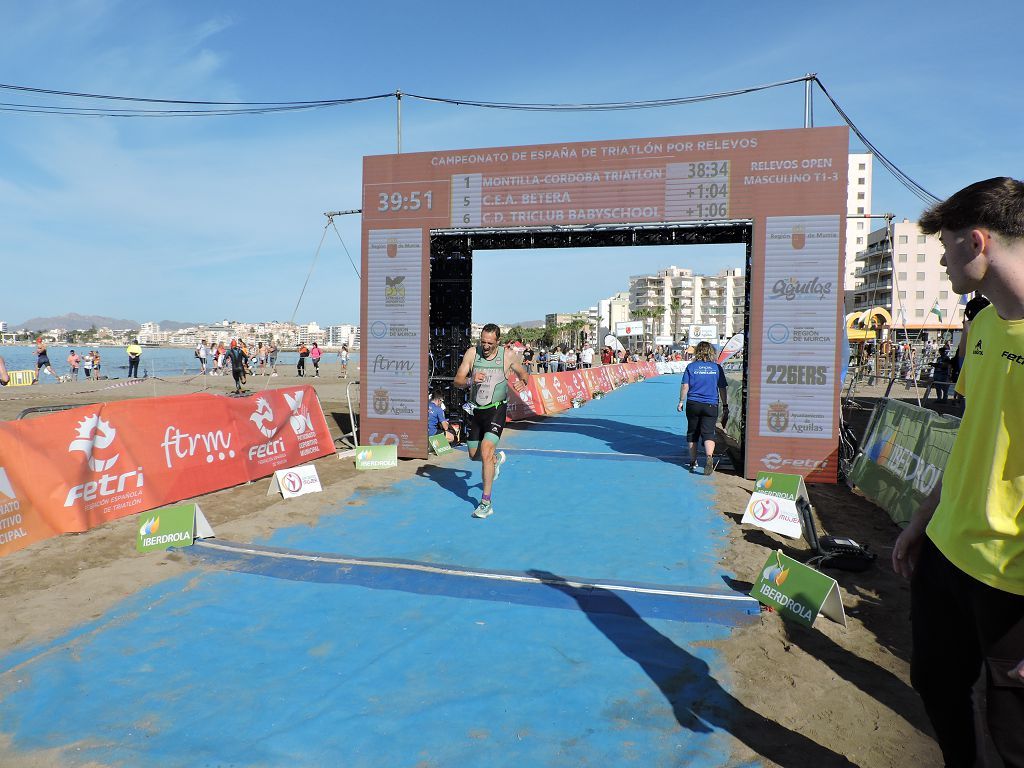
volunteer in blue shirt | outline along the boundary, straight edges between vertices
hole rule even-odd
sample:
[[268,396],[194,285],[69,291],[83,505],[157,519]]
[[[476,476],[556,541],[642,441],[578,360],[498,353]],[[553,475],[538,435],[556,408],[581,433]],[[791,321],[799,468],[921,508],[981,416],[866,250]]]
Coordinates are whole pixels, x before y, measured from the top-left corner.
[[454,445],[458,443],[460,425],[449,422],[442,404],[443,400],[443,391],[439,388],[435,388],[431,394],[431,399],[428,404],[428,437],[441,433],[445,434],[450,444]]
[[714,469],[715,425],[719,412],[719,399],[722,404],[722,418],[723,424],[728,420],[727,383],[723,368],[715,360],[716,350],[709,342],[703,341],[696,346],[693,360],[689,362],[683,374],[677,410],[682,412],[685,406],[687,421],[687,435],[690,459],[689,467],[691,472],[695,470],[697,462],[697,440],[703,440],[706,456],[704,475],[711,475]]

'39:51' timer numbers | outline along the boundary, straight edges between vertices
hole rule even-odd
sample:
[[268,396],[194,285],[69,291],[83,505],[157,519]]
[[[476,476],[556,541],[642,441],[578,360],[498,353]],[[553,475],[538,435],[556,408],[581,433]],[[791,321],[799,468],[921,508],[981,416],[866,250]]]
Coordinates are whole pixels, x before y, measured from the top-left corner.
[[413,191],[406,194],[399,192],[379,192],[378,212],[417,211],[421,209],[432,210],[432,191]]

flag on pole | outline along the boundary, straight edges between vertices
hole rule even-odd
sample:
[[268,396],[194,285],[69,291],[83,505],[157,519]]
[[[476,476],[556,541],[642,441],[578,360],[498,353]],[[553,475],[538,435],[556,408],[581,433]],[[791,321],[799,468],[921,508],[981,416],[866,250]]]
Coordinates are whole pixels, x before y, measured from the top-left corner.
[[941,310],[939,307],[938,300],[936,300],[931,309],[930,312],[936,314],[940,323],[943,321],[943,318]]

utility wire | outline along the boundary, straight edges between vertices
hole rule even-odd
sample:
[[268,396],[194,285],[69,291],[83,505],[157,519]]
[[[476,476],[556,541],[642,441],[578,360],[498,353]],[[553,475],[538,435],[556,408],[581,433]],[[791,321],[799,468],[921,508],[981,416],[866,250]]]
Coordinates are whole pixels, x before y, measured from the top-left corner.
[[694,96],[615,102],[577,103],[522,103],[459,99],[398,92],[360,97],[304,101],[261,102],[186,100],[125,96],[61,90],[0,83],[0,90],[59,97],[181,106],[188,109],[108,108],[104,109],[53,104],[29,104],[0,102],[0,112],[11,112],[100,117],[181,117],[255,115],[325,108],[401,96],[434,103],[481,108],[541,112],[579,112],[648,109],[691,104],[737,96],[807,81],[817,84],[839,115],[865,146],[896,179],[927,206],[937,203],[940,199],[913,180],[880,151],[863,133],[828,91],[816,74],[738,89]]
[[827,90],[818,77],[814,76],[814,81],[842,118],[861,141],[894,177],[926,205],[933,205],[939,202],[939,198],[922,187],[901,170],[870,142]]
[[427,96],[403,92],[402,96],[421,100],[460,106],[527,111],[609,111],[656,108],[694,103],[731,97],[805,81],[807,76],[729,91],[695,96],[638,101],[585,103],[527,103],[495,102]]

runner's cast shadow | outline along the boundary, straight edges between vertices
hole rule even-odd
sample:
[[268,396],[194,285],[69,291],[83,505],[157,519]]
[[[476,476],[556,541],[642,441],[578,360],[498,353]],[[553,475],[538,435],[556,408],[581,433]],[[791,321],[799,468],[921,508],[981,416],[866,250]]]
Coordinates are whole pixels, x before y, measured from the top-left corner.
[[611,419],[575,417],[563,414],[553,418],[548,418],[541,421],[512,422],[506,429],[514,427],[525,431],[576,434],[586,435],[603,442],[615,453],[642,455],[679,466],[689,462],[684,435],[663,430],[625,423]]
[[426,478],[468,502],[471,506],[476,507],[478,500],[469,494],[470,488],[482,487],[482,481],[471,484],[467,481],[474,477],[474,473],[468,470],[451,468],[429,464],[419,467],[416,471],[416,475]]
[[[819,768],[854,765],[843,756],[751,710],[724,689],[711,675],[707,663],[677,645],[646,622],[621,598],[607,590],[591,587],[586,598],[559,576],[546,571],[530,570],[529,575],[545,580],[546,585],[573,598],[595,628],[607,637],[623,655],[635,662],[657,686],[671,707],[680,726],[696,733],[712,733],[713,727],[725,730],[760,756],[773,761],[784,768]],[[595,593],[600,593],[602,603],[620,603],[614,611],[596,612],[589,607]]]

